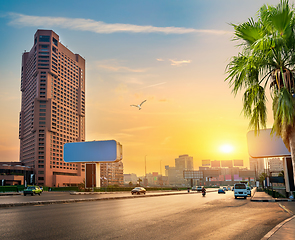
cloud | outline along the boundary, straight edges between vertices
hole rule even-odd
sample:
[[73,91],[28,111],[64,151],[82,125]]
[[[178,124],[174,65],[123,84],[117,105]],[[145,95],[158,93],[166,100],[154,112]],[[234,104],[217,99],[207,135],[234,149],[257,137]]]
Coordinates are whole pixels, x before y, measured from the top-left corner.
[[103,65],[97,65],[98,68],[102,68],[113,72],[128,72],[139,73],[147,71],[144,69],[133,69],[128,67],[120,66]]
[[118,23],[110,24],[100,21],[96,21],[91,19],[75,18],[54,17],[42,16],[33,16],[16,13],[9,13],[8,15],[13,19],[8,23],[11,25],[28,26],[48,28],[57,27],[75,30],[82,31],[88,31],[97,33],[108,34],[116,32],[122,32],[145,33],[153,33],[176,34],[201,33],[218,35],[232,33],[232,32],[220,30],[214,30],[198,29],[178,27],[166,27],[144,26],[135,25]]
[[147,86],[139,89],[139,90],[153,87],[161,85],[166,84],[166,82],[162,82],[160,83],[159,83]]
[[165,61],[163,59],[159,58],[155,60],[159,61]]
[[113,59],[109,59],[109,60],[98,61],[94,62],[94,64],[88,69],[94,69],[92,68],[99,69],[104,69],[108,71],[115,72],[125,72],[138,73],[142,73],[147,71],[147,69],[136,69],[124,66],[121,65],[117,60]]
[[170,59],[168,60],[171,61],[171,65],[176,66],[180,66],[187,63],[191,63],[191,60],[182,60],[178,61]]
[[155,127],[149,126],[144,126],[142,127],[138,127],[126,129],[122,129],[121,131],[129,132],[140,131],[150,129]]

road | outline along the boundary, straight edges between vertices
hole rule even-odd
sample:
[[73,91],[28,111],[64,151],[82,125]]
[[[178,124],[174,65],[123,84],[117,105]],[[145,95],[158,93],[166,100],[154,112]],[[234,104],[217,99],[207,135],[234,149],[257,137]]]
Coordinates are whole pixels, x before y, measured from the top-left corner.
[[279,223],[291,215],[285,211],[276,202],[252,202],[248,199],[234,199],[233,192],[229,191],[225,194],[209,193],[204,197],[199,194],[187,194],[166,196],[137,198],[63,204],[27,206],[0,209],[0,233],[1,239],[207,239],[260,239],[270,230]]

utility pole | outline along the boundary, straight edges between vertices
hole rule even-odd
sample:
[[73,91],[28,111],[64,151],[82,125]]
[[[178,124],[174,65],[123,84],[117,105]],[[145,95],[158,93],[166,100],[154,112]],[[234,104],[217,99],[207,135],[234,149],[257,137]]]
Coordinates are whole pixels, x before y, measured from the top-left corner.
[[145,178],[146,176],[146,159],[147,155],[145,155]]

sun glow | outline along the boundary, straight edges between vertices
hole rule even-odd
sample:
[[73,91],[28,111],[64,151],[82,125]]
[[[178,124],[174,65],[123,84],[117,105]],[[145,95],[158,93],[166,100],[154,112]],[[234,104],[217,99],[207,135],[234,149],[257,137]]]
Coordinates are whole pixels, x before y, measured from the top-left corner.
[[220,148],[220,151],[224,153],[231,153],[233,150],[233,146],[226,144],[224,146],[223,144]]

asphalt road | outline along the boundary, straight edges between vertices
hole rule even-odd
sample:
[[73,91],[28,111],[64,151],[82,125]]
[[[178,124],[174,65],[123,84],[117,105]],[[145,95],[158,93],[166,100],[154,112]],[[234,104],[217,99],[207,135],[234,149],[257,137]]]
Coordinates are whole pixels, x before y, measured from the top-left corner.
[[[24,196],[23,194],[15,195],[0,196],[0,204],[17,203],[25,202],[44,201],[65,200],[76,199],[99,199],[123,197],[128,197],[132,196],[129,190],[125,192],[101,192],[85,194],[80,194],[74,195],[76,194],[71,194],[68,192],[43,192],[40,196],[38,195],[31,196],[31,195]],[[187,191],[148,191],[146,195],[148,196],[152,195],[173,194],[187,194]],[[143,195],[137,196],[139,195],[133,195],[133,197],[142,197]],[[218,191],[215,189],[211,189],[207,191]],[[200,194],[200,192],[193,192],[193,194]]]
[[248,199],[234,199],[232,191],[230,191],[223,195],[212,192],[203,197],[199,194],[187,194],[166,196],[137,198],[63,204],[27,206],[0,209],[0,233],[1,239],[207,239],[260,239],[270,230],[279,223],[290,216],[277,202],[252,202]]

